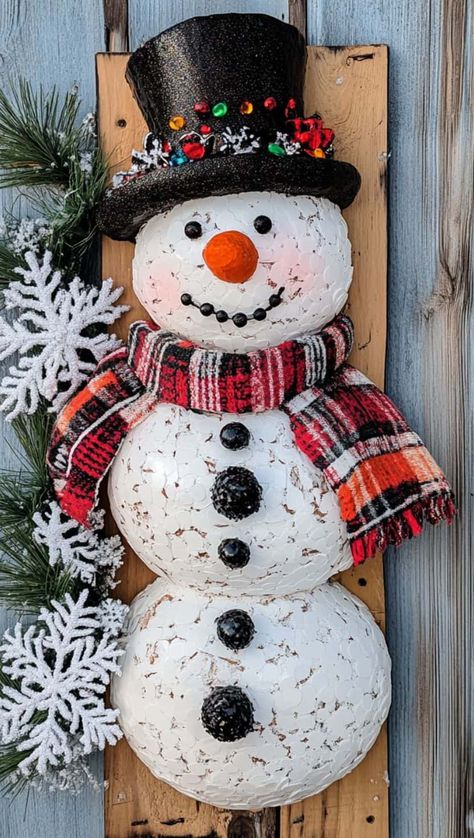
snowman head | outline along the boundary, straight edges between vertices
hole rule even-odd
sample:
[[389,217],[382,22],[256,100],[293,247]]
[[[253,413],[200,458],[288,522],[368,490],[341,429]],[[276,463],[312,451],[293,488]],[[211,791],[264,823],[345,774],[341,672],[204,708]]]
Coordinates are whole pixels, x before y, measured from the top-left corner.
[[346,224],[338,206],[327,199],[301,195],[289,195],[269,191],[217,196],[186,201],[148,220],[138,233],[133,264],[133,283],[135,292],[153,321],[162,327],[205,347],[237,352],[267,347],[321,328],[335,317],[345,304],[352,276],[351,251]]

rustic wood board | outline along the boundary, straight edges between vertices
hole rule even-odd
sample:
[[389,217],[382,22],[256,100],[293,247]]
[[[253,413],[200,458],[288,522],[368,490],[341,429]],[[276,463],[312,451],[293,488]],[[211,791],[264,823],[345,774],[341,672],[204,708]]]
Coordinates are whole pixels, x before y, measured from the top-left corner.
[[[346,214],[351,236],[355,274],[349,305],[356,327],[357,341],[352,361],[378,384],[383,386],[386,332],[386,191],[385,182],[387,153],[387,50],[385,46],[347,48],[310,47],[306,89],[306,113],[318,109],[336,132],[339,157],[354,163],[362,173],[363,187],[356,201]],[[250,836],[270,838],[277,834],[276,812],[268,810],[257,815],[222,812],[179,795],[167,786],[154,779],[124,743],[106,752],[106,774],[109,784],[106,802],[106,838],[130,838],[134,836]],[[388,806],[386,733],[384,729],[376,745],[358,769],[322,794],[297,805],[280,810],[280,838],[364,838],[369,835],[384,838],[388,835]],[[111,173],[127,166],[132,147],[139,146],[146,127],[123,76],[128,55],[99,54],[97,58],[99,125],[102,145],[109,156]],[[131,290],[131,272],[132,244],[113,242],[104,236],[102,254],[102,273],[124,286],[131,311],[122,320],[117,331],[125,339],[129,323],[144,315]],[[381,561],[377,559],[363,567],[341,575],[342,582],[369,605],[380,625],[384,625],[384,597]],[[129,549],[118,595],[129,600],[154,577]]]
[[[359,46],[355,47],[309,47],[305,94],[305,113],[318,111],[335,131],[337,157],[353,163],[361,173],[362,188],[354,203],[345,212],[353,249],[354,279],[347,308],[355,324],[356,343],[350,361],[383,388],[386,336],[387,208],[386,190],[388,49],[384,46]],[[281,838],[373,838],[387,838],[388,827],[387,741],[385,728],[372,751],[354,772],[319,795],[281,810]],[[367,604],[380,625],[384,626],[384,593],[382,561],[378,558],[339,575],[340,581]]]

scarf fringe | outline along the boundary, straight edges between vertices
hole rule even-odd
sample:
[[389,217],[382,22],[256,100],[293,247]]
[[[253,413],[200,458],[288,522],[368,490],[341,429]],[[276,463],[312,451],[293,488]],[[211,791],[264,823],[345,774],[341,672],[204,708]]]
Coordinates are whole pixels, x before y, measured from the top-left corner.
[[456,513],[456,509],[453,492],[445,491],[419,500],[407,509],[392,515],[385,521],[380,522],[374,529],[367,533],[351,539],[351,548],[354,564],[357,565],[383,551],[391,545],[399,547],[404,540],[408,540],[421,534],[425,521],[435,525],[445,520],[450,525]]

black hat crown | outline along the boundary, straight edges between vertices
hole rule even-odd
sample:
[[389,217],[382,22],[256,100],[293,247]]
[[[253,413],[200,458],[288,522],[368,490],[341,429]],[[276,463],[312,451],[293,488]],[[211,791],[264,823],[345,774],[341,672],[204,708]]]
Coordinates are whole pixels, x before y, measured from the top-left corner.
[[215,135],[220,135],[225,127],[235,133],[247,125],[255,136],[270,136],[279,127],[283,128],[285,119],[284,112],[291,101],[294,115],[302,113],[302,99],[306,58],[304,40],[296,28],[267,15],[251,14],[226,14],[192,18],[177,25],[150,40],[133,54],[128,63],[126,77],[142,112],[152,132],[174,144],[177,132],[182,135],[187,130],[197,130],[202,123],[209,125]]
[[190,19],[175,26],[148,41],[131,56],[127,66],[126,77],[150,129],[143,151],[133,151],[131,170],[114,175],[114,188],[105,195],[98,214],[98,225],[106,234],[119,239],[133,239],[141,225],[154,215],[192,198],[249,191],[270,191],[326,197],[344,208],[354,199],[361,179],[353,166],[333,159],[333,132],[325,127],[320,116],[303,117],[303,91],[306,56],[304,40],[296,28],[270,16],[257,14],[221,14]]

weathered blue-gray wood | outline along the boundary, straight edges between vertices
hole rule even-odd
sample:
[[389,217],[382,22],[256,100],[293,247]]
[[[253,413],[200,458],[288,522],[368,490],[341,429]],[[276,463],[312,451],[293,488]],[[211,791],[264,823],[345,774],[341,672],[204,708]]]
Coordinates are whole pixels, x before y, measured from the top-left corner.
[[427,443],[454,483],[461,512],[451,531],[440,527],[386,558],[388,636],[394,665],[394,696],[390,722],[391,838],[463,838],[474,833],[472,790],[472,576],[470,556],[472,493],[472,368],[469,342],[472,323],[473,102],[472,5],[466,0],[385,0],[310,0],[308,33],[310,42],[332,44],[383,42],[390,44],[390,255],[387,388]]
[[[54,0],[3,0],[0,4],[0,84],[5,88],[11,80],[14,84],[22,75],[36,86],[42,85],[46,91],[55,85],[64,93],[77,82],[80,87],[84,113],[95,108],[95,74],[94,53],[104,48],[102,4],[96,0],[68,0],[67,4],[59,4]],[[76,798],[64,793],[39,794],[35,792],[21,795],[12,801],[0,799],[0,838],[52,838],[103,838],[103,795],[88,788]],[[0,428],[0,466],[8,466],[12,461],[12,454],[7,443],[13,439],[7,423],[2,422]],[[14,622],[14,615],[2,613],[0,626],[2,631],[8,623]],[[10,207],[11,196],[0,192],[0,207]],[[92,767],[98,778],[102,780],[101,760],[95,760]]]

